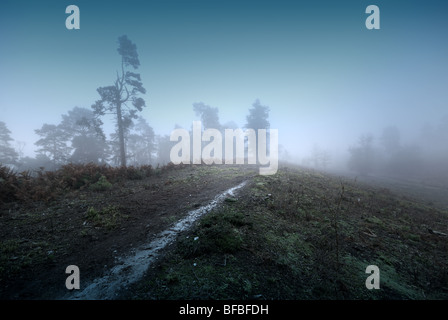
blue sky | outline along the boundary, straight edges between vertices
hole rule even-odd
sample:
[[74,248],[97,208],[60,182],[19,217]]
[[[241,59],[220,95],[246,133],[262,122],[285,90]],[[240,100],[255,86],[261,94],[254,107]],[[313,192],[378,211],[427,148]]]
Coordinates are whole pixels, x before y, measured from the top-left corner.
[[[89,108],[99,98],[96,88],[112,84],[120,64],[120,57],[117,52],[117,38],[125,33],[137,46],[141,65],[138,70],[147,93],[145,98],[148,107],[141,113],[158,134],[169,134],[176,124],[189,128],[193,120],[198,120],[191,105],[198,101],[219,108],[221,122],[233,121],[242,127],[249,109],[256,98],[271,108],[271,127],[279,129],[279,139],[293,154],[304,155],[315,142],[326,148],[346,151],[347,146],[355,142],[359,134],[367,132],[379,133],[385,125],[396,124],[410,137],[426,122],[435,124],[441,116],[448,113],[448,36],[447,3],[443,1],[250,1],[246,0],[98,1],[55,0],[51,1],[8,1],[2,1],[0,16],[0,121],[5,121],[16,141],[26,141],[26,153],[32,152],[37,137],[33,133],[45,123],[59,123],[62,115],[76,106]],[[66,30],[65,25],[65,8],[73,3],[80,8],[80,30]],[[367,30],[365,8],[373,3],[380,8],[381,30]]]

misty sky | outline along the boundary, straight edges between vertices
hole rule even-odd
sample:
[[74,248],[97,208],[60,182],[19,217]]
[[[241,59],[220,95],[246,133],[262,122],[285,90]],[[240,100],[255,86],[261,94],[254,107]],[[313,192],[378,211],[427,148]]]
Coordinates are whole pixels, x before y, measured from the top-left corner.
[[[42,1],[3,0],[0,7],[0,120],[6,123],[16,141],[26,141],[26,153],[33,156],[34,143],[38,138],[33,132],[45,123],[57,124],[65,114],[75,106],[89,108],[98,98],[96,88],[113,84],[120,65],[120,57],[117,52],[117,38],[125,33],[137,46],[141,66],[138,70],[147,93],[144,97],[148,106],[142,113],[157,134],[169,134],[176,123],[189,129],[193,120],[200,120],[194,114],[192,104],[198,101],[219,108],[221,124],[231,120],[243,127],[249,108],[256,99],[269,106],[271,127],[278,129],[280,142],[294,154],[303,155],[316,143],[325,148],[346,152],[347,146],[355,143],[360,133],[378,134],[385,126],[395,124],[410,139],[419,134],[421,126],[426,122],[436,124],[443,115],[448,114],[448,18],[448,3],[444,1],[347,1],[249,1],[245,0],[109,1],[46,0]],[[376,4],[381,10],[381,30],[368,30],[365,26],[366,6]],[[65,8],[72,4],[78,5],[81,13],[80,30],[68,30],[65,26]]]

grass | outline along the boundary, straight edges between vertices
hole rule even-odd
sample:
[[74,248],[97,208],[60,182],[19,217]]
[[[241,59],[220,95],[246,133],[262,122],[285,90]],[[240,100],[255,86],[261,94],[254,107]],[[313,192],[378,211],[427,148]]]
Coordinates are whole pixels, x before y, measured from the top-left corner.
[[51,263],[54,257],[54,251],[57,250],[57,245],[55,246],[43,240],[39,241],[29,241],[25,239],[10,239],[0,242],[0,282],[5,279],[12,278],[19,276],[21,272],[25,269],[32,267],[34,263]]
[[[266,299],[448,299],[448,260],[447,239],[430,234],[423,226],[431,225],[438,230],[447,225],[448,217],[446,213],[394,195],[387,190],[380,190],[320,173],[316,174],[303,169],[282,168],[275,176],[256,176],[240,196],[224,202],[221,207],[203,218],[190,232],[181,236],[175,247],[150,275],[137,285],[133,298],[154,299],[251,299],[255,297]],[[377,265],[380,270],[380,290],[368,290],[364,284],[368,276],[365,272],[368,265]]]
[[122,214],[119,207],[112,205],[108,205],[110,206],[105,207],[100,210],[96,210],[94,207],[89,207],[86,212],[86,217],[87,221],[91,223],[96,227],[102,227],[109,230],[115,228],[119,224],[120,220],[128,216]]
[[[47,275],[58,268],[65,261],[82,263],[99,273],[101,268],[114,262],[114,256],[118,252],[128,253],[129,247],[145,241],[145,232],[149,235],[160,231],[179,220],[186,211],[196,208],[227,188],[242,180],[241,175],[250,176],[252,171],[227,170],[222,166],[166,166],[155,168],[144,166],[136,168],[115,168],[92,165],[68,165],[56,171],[50,172],[39,171],[36,176],[18,174],[0,166],[0,189],[12,191],[0,196],[0,295],[5,298],[35,297],[40,298],[53,294],[54,277]],[[217,245],[227,252],[238,251],[241,244],[241,236],[237,233],[228,238],[227,231],[221,233],[222,237],[216,239]],[[217,231],[211,227],[209,233]],[[29,289],[34,287],[40,290]]]
[[[93,166],[69,166],[60,172],[44,174],[36,180],[20,178],[14,173],[4,171],[2,183],[15,184],[28,183],[37,188],[43,182],[55,183],[47,192],[55,192],[55,199],[39,198],[47,205],[34,207],[19,199],[20,194],[9,194],[7,200],[12,202],[1,217],[5,234],[0,243],[0,279],[12,283],[17,275],[23,274],[32,266],[48,266],[55,260],[75,251],[67,249],[80,238],[90,245],[90,238],[99,243],[104,238],[119,241],[117,230],[128,232],[132,220],[138,224],[136,209],[145,214],[152,195],[158,195],[161,188],[165,190],[163,197],[156,199],[163,205],[187,186],[189,190],[184,190],[185,201],[177,205],[187,211],[203,204],[198,198],[190,202],[190,190],[197,189],[204,191],[217,176],[224,180],[245,175],[250,181],[234,196],[226,198],[221,205],[198,221],[188,232],[182,233],[173,245],[143,279],[129,290],[129,299],[362,299],[448,299],[448,238],[440,234],[448,234],[448,213],[414,199],[402,197],[384,188],[377,188],[346,179],[299,168],[283,167],[273,176],[263,176],[244,173],[237,167],[215,166],[195,166],[177,174],[170,168],[97,168]],[[365,272],[367,265],[377,265],[380,270],[380,290],[369,290],[364,286],[368,276]],[[149,223],[160,223],[164,226],[175,222],[180,216],[167,214],[159,217],[155,207]],[[99,174],[90,176],[89,181],[84,180],[85,174],[97,170]],[[64,237],[69,235],[73,237],[69,243]],[[116,194],[113,204],[109,199]]]

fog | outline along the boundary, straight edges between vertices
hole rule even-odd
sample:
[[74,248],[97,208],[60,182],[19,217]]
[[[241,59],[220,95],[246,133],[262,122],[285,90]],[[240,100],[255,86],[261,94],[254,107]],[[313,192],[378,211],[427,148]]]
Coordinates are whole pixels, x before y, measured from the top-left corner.
[[[446,4],[440,1],[423,2],[375,1],[380,10],[381,27],[377,30],[366,28],[366,6],[371,3],[344,1],[318,1],[313,4],[295,1],[130,1],[105,5],[100,1],[77,1],[80,12],[80,29],[67,30],[65,7],[60,1],[6,1],[0,14],[0,140],[0,162],[19,171],[44,166],[48,171],[70,162],[80,163],[91,162],[121,165],[119,125],[105,93],[97,89],[112,86],[120,79],[129,86],[127,107],[122,122],[127,165],[162,164],[170,161],[170,150],[175,143],[168,138],[175,128],[191,130],[194,121],[201,121],[204,129],[277,129],[279,142],[279,160],[321,170],[360,176],[383,176],[409,179],[430,185],[447,186],[448,176],[448,66],[447,21],[443,14]],[[124,35],[135,46],[139,64],[129,63],[123,72],[119,38]]]

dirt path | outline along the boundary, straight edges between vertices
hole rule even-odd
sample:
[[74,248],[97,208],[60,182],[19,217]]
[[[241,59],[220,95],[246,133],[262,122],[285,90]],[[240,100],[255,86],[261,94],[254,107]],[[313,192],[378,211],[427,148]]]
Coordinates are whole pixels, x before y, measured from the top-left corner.
[[[187,225],[186,214],[201,210],[213,201],[217,195],[244,182],[257,174],[256,168],[250,168],[246,166],[216,166],[188,166],[173,169],[143,180],[133,180],[114,185],[112,189],[104,192],[80,191],[69,194],[51,203],[10,204],[0,210],[1,260],[3,268],[0,279],[0,299],[46,299],[77,298],[68,294],[64,283],[69,275],[64,272],[69,265],[77,265],[80,271],[81,289],[79,298],[109,298],[115,289],[111,285],[109,291],[103,296],[97,294],[100,286],[93,281],[114,282],[120,283],[128,275],[136,276],[143,271],[135,267],[136,261],[141,261],[141,255],[148,257],[156,242],[173,237],[161,232],[173,226],[175,231],[183,226],[174,223],[183,220]],[[88,219],[88,211],[100,212],[100,217],[110,216],[114,223],[112,227],[107,224],[98,224]],[[148,264],[156,255],[155,249],[152,259],[145,260],[144,264]],[[114,274],[120,275],[114,279],[102,277],[109,277]],[[82,291],[89,285],[93,291]],[[155,242],[147,245],[152,238]]]
[[188,230],[192,225],[196,221],[202,216],[206,214],[219,205],[228,197],[234,197],[237,191],[245,185],[247,181],[243,182],[217,195],[212,201],[207,204],[189,212],[186,216],[174,224],[151,239],[146,243],[137,248],[133,254],[120,258],[118,264],[109,270],[105,275],[100,278],[96,279],[84,289],[79,292],[76,290],[64,295],[63,299],[78,299],[85,300],[112,299],[116,298],[119,292],[126,289],[128,285],[130,285],[141,278],[152,263],[158,258],[159,252],[174,241],[180,232]]

